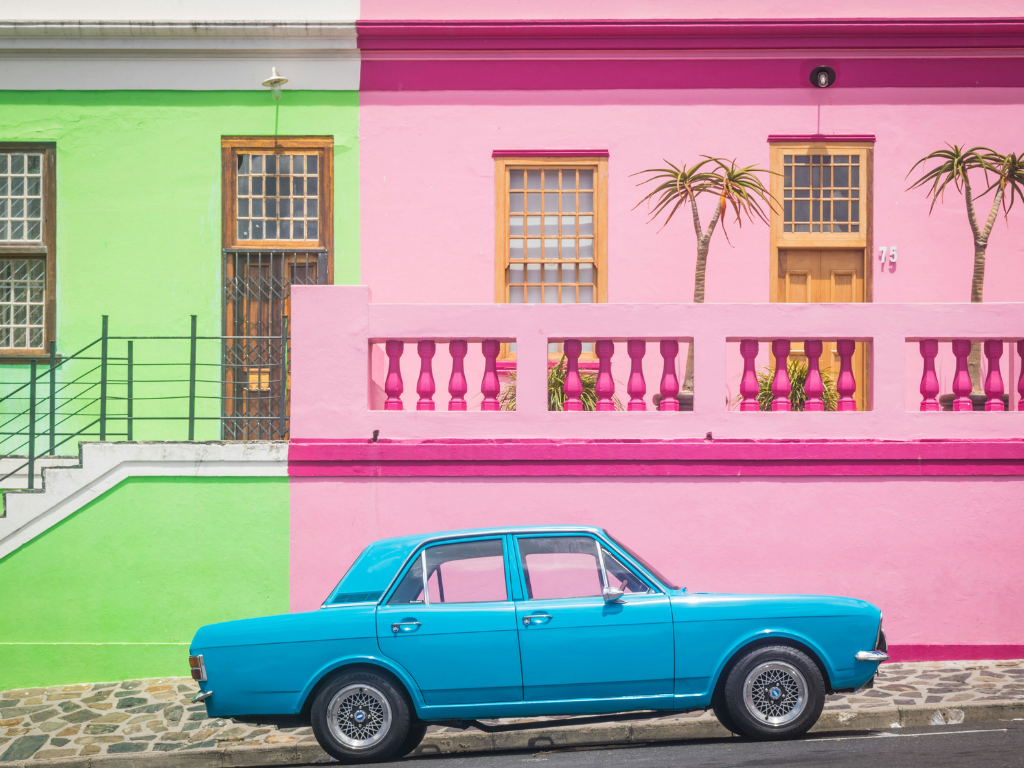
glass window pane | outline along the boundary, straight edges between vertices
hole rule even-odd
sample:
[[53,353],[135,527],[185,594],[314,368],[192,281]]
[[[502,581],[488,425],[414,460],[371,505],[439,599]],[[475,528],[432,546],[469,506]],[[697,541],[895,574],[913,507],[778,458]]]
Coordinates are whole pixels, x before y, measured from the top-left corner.
[[596,541],[589,537],[566,536],[545,538],[524,538],[517,540],[526,583],[528,599],[566,599],[601,595],[603,587],[599,565]]
[[509,243],[510,259],[515,260],[524,258],[523,243],[525,242],[521,239],[510,239]]
[[559,303],[559,288],[556,286],[544,286],[544,303]]
[[524,170],[510,170],[510,189],[516,190],[520,190],[524,189]]
[[542,288],[539,286],[527,286],[526,291],[527,295],[527,299],[526,303],[541,303],[541,294]]
[[579,239],[579,245],[578,258],[583,259],[594,259],[593,250],[593,239]]
[[544,190],[559,190],[559,170],[549,169],[544,171]]
[[542,228],[541,224],[542,220],[542,216],[527,216],[527,235],[532,236],[540,236],[542,233]]
[[579,219],[579,232],[580,236],[592,236],[594,233],[594,229],[593,224],[594,220],[592,216],[581,216]]
[[576,193],[562,193],[561,198],[562,213],[574,213],[576,210]]
[[561,234],[565,236],[576,236],[576,216],[561,216]]
[[559,197],[558,193],[544,193],[544,212],[557,214],[559,210],[558,203],[559,205]]
[[559,283],[560,270],[558,264],[544,264],[544,282],[550,284],[555,284]]
[[45,261],[41,259],[11,258],[0,258],[0,348],[13,349],[41,349],[43,345],[45,284]]
[[544,259],[558,259],[559,255],[558,246],[558,239],[544,239]]
[[559,218],[557,215],[553,216],[544,216],[544,236],[557,236],[559,233]]
[[594,303],[594,291],[593,286],[583,285],[581,284],[578,289],[579,303]]
[[510,211],[514,213],[520,213],[524,212],[523,201],[524,196],[523,193],[512,193],[510,196]]
[[527,263],[526,268],[526,281],[529,283],[540,283],[542,278],[542,266],[538,264]]
[[318,174],[318,155],[306,155],[306,172],[309,174]]
[[527,189],[532,190],[539,190],[541,187],[541,170],[530,170],[526,172],[527,180]]
[[527,259],[541,259],[541,239],[529,239],[525,242],[527,243]]
[[561,240],[561,259],[572,259],[577,258],[576,251],[576,240],[574,239],[566,238]]
[[579,193],[579,211],[582,213],[593,213],[594,209],[593,204],[593,193]]
[[579,170],[579,189],[584,190],[594,190],[593,179],[594,172],[590,170]]
[[509,268],[509,279],[510,283],[516,283],[521,284],[524,282],[525,274],[525,265],[521,263],[517,264],[511,264]]
[[576,282],[576,265],[572,264],[568,265],[562,265],[561,270],[561,282],[565,284],[571,284]]
[[527,193],[527,212],[532,213],[541,213],[541,193]]
[[520,236],[525,235],[524,226],[524,217],[520,216],[511,216],[509,222],[509,235]]
[[388,602],[390,605],[413,604],[420,604],[424,603],[423,588],[423,581],[422,558],[417,556],[411,566]]
[[623,565],[621,561],[604,547],[601,547],[606,575],[606,582],[609,586],[623,590],[627,594],[645,594],[652,590],[630,569]]
[[565,190],[576,189],[576,177],[577,173],[576,170],[571,169],[569,170],[562,170],[562,189]]
[[524,288],[521,286],[511,286],[509,290],[509,299],[510,303],[524,303],[525,300],[524,295]]
[[582,284],[592,284],[594,281],[594,266],[591,264],[579,264],[578,267],[579,282]]
[[508,597],[505,576],[503,545],[500,540],[452,543],[431,547],[426,550],[426,561],[428,581],[428,598],[430,603],[466,603],[507,601]]

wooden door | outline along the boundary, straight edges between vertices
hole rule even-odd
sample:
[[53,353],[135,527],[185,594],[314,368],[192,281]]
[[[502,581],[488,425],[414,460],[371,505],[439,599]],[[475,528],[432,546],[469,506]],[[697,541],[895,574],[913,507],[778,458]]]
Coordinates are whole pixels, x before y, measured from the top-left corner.
[[[864,253],[863,249],[780,249],[777,294],[779,301],[787,303],[831,303],[864,302],[866,297]],[[857,343],[852,363],[853,372],[857,383],[855,395],[858,410],[867,410],[870,399],[867,389],[867,355],[864,343]],[[834,342],[826,344],[820,360],[820,368],[831,372],[833,380],[838,376],[840,361]],[[803,342],[794,342],[791,353],[795,357],[803,357]]]

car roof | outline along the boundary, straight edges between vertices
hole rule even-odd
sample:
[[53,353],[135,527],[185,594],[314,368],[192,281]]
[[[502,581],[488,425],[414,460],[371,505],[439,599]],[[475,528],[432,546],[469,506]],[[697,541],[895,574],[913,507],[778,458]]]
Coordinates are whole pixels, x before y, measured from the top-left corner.
[[349,569],[324,604],[339,603],[376,602],[388,587],[400,568],[414,551],[425,542],[450,538],[462,538],[503,534],[582,532],[596,534],[603,533],[602,529],[590,526],[545,525],[541,526],[517,526],[468,529],[415,534],[378,540],[366,547]]

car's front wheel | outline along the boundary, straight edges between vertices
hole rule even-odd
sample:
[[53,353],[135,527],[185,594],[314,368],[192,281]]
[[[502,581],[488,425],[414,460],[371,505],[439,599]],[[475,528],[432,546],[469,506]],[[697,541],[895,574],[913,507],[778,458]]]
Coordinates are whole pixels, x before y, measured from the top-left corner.
[[325,685],[314,700],[311,711],[312,729],[319,744],[329,755],[344,763],[359,763],[385,761],[398,754],[406,742],[411,723],[410,705],[396,684],[387,676],[363,670],[339,674]]
[[823,709],[825,697],[825,682],[819,669],[806,653],[788,646],[771,646],[756,649],[746,654],[732,669],[725,683],[725,703],[735,731],[750,738],[763,740],[792,738],[801,735],[810,729],[818,719]]

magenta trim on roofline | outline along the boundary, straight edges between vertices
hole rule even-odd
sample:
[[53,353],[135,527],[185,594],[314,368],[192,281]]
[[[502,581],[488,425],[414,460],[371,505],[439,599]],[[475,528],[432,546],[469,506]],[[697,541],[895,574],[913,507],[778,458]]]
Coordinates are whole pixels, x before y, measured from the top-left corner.
[[958,645],[898,644],[887,647],[891,663],[908,662],[978,660],[1024,659],[1024,644]]
[[490,57],[446,56],[443,52],[434,57],[392,57],[367,53],[362,56],[360,89],[366,91],[476,91],[719,89],[810,89],[809,74],[815,66],[828,65],[837,72],[837,82],[831,89],[897,87],[1024,87],[1024,48],[1002,57],[975,55],[963,57],[936,52],[925,56],[874,55],[868,52],[837,57],[832,53],[803,52],[798,55],[768,54],[745,57],[648,57],[557,57],[551,55]]
[[1024,476],[1024,440],[874,441],[620,440],[436,440],[326,441],[293,439],[289,446],[289,475],[295,477],[337,476],[342,477],[593,476]]
[[1019,48],[1024,46],[1024,19],[883,19],[786,20],[766,19],[695,21],[666,20],[454,21],[357,21],[357,45],[361,51],[552,50],[691,50],[794,49],[912,49],[943,48],[964,49]]
[[609,157],[609,151],[605,149],[594,149],[590,150],[582,149],[567,149],[563,150],[553,149],[526,149],[522,150],[494,150],[492,153],[492,158],[506,157]]
[[799,142],[803,143],[822,142],[851,142],[872,143],[876,143],[876,136],[867,134],[859,135],[854,134],[850,135],[803,134],[784,135],[769,135],[766,140],[770,143]]

